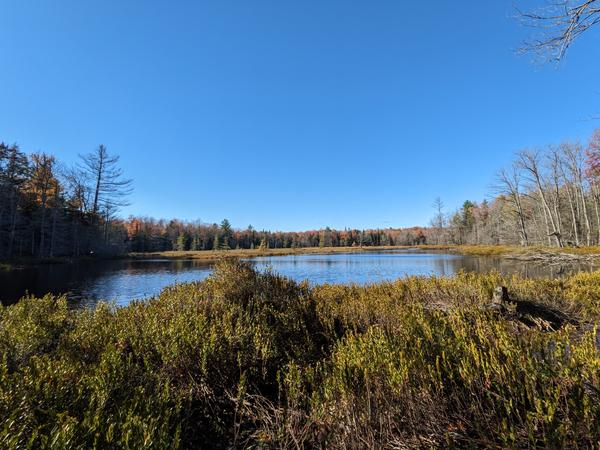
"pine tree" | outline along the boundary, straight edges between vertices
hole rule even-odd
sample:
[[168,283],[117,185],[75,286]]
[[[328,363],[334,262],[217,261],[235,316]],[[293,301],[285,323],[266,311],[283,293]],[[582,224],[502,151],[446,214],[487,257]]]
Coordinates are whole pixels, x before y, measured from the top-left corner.
[[186,243],[186,237],[184,233],[180,233],[177,238],[176,241],[176,251],[185,251]]
[[24,153],[20,151],[17,145],[8,146],[0,141],[0,257],[9,257],[13,256],[13,250],[18,233],[18,225],[21,219],[20,208],[24,196],[22,189],[28,179],[30,170],[28,158]]
[[200,242],[199,238],[197,234],[196,233],[193,237],[190,248],[191,251],[196,251],[200,250]]
[[225,238],[224,236],[223,241],[220,246],[220,249],[223,250],[230,250],[231,248],[226,237]]
[[220,226],[221,230],[221,233],[223,241],[221,247],[221,249],[226,249],[226,250],[230,249],[230,240],[232,236],[232,228],[229,221],[227,219],[223,219]]

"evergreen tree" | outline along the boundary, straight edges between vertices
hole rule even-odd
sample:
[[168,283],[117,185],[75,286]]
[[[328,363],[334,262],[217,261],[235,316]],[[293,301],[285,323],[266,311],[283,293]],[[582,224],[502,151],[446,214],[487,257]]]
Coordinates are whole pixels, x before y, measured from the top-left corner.
[[228,239],[224,237],[223,240],[223,241],[220,246],[220,250],[230,250],[231,248],[228,242]]
[[184,233],[180,233],[177,237],[176,242],[176,251],[185,251],[186,249],[186,237]]
[[230,242],[232,235],[232,228],[229,221],[227,219],[223,219],[220,226],[222,239],[223,240],[221,248],[224,249],[230,249]]
[[324,247],[331,247],[332,245],[332,230],[328,227],[325,228],[325,229],[321,231],[319,238],[319,247],[323,248]]
[[20,151],[17,145],[8,146],[0,141],[0,257],[12,257],[14,246],[22,216],[21,206],[23,201],[24,194],[22,189],[28,179],[30,171],[29,161],[26,155]]
[[200,250],[200,242],[199,238],[197,234],[194,234],[191,244],[190,249],[192,251],[196,251]]

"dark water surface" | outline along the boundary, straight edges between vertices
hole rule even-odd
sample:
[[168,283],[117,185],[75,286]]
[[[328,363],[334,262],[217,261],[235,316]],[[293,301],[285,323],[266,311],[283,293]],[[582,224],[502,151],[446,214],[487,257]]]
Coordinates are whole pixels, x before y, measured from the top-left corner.
[[[27,293],[39,296],[49,293],[66,294],[73,303],[83,306],[91,306],[99,300],[108,300],[124,305],[133,299],[143,299],[157,294],[165,287],[175,283],[201,280],[207,277],[212,269],[209,263],[192,260],[121,260],[84,262],[38,266],[9,271],[0,271],[0,300],[5,304],[13,303]],[[517,273],[534,278],[557,278],[576,271],[590,271],[596,269],[589,265],[571,265],[559,266],[489,257],[477,257],[414,251],[388,251],[380,252],[316,255],[316,254],[262,257],[251,259],[259,270],[270,268],[276,272],[296,280],[307,280],[313,284],[332,283],[349,283],[368,284],[413,275],[428,275],[451,276],[460,270],[482,272],[497,270],[505,274]]]

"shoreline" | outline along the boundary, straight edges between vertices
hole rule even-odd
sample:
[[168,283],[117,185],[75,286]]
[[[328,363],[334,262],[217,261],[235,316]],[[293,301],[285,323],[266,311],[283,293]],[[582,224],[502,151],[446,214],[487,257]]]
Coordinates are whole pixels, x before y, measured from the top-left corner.
[[410,250],[453,253],[468,256],[488,256],[522,260],[531,260],[564,259],[565,261],[588,260],[600,259],[600,246],[573,248],[556,248],[535,246],[527,247],[505,246],[470,245],[418,245],[416,246],[348,247],[313,247],[290,249],[252,249],[185,251],[181,252],[175,251],[136,253],[130,253],[127,258],[132,259],[146,259],[161,258],[177,260],[200,260],[213,261],[228,257],[252,257],[298,255],[307,254],[328,254],[361,253],[384,251]]
[[0,260],[0,270],[5,271],[17,270],[24,267],[55,264],[70,264],[82,262],[121,260],[145,260],[158,258],[172,260],[195,260],[211,262],[226,258],[245,258],[278,256],[301,255],[309,254],[316,255],[401,251],[445,252],[467,256],[480,256],[497,257],[522,261],[538,261],[551,263],[600,262],[600,246],[569,248],[558,248],[538,246],[522,247],[497,245],[419,245],[415,246],[326,247],[283,248],[263,249],[202,250],[198,251],[133,252],[124,255],[108,257],[92,257],[88,256],[72,257],[58,257],[38,259],[32,258],[20,258],[9,260]]
[[293,248],[255,249],[211,250],[191,251],[179,251],[147,252],[143,253],[139,252],[130,253],[127,259],[138,260],[160,258],[176,260],[199,260],[214,261],[226,258],[233,258],[240,257],[242,258],[255,257],[281,256],[311,254],[341,254],[401,250],[415,249],[415,247],[385,246],[378,247],[315,247]]

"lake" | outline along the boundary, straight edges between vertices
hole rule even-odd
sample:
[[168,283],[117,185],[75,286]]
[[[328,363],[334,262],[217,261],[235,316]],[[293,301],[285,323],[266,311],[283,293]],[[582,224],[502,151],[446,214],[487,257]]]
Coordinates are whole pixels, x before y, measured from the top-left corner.
[[[142,299],[156,295],[166,286],[176,283],[198,281],[207,277],[212,271],[211,264],[203,261],[187,260],[150,259],[146,260],[111,260],[35,266],[9,271],[0,271],[0,299],[3,304],[14,303],[27,293],[39,296],[49,293],[66,294],[74,305],[91,306],[100,300],[109,300],[123,306],[133,299]],[[561,277],[575,271],[592,271],[594,267],[587,264],[559,266],[489,257],[479,257],[405,250],[401,251],[378,251],[359,253],[315,254],[263,257],[250,259],[259,270],[271,269],[278,273],[296,280],[307,280],[312,284],[335,283],[349,283],[368,284],[413,275],[423,275],[452,276],[460,270],[482,272],[497,270],[504,274],[518,273],[531,278],[552,278]]]

